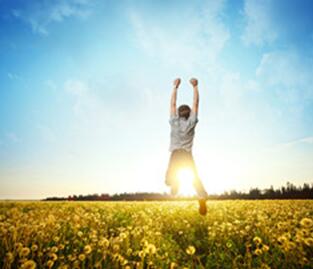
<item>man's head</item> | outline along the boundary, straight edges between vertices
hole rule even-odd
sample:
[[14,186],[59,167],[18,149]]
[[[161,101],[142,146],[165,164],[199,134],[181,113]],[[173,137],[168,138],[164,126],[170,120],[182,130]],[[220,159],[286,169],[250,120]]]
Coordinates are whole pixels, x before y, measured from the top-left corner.
[[178,108],[178,113],[179,117],[184,118],[187,120],[188,119],[190,115],[191,109],[188,105],[183,104],[184,105],[180,105]]

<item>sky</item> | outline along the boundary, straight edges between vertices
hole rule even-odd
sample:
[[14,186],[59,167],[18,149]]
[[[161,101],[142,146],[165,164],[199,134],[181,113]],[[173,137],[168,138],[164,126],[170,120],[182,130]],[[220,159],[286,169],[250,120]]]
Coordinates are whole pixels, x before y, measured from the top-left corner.
[[234,189],[246,191],[253,187],[266,188],[271,186],[280,187],[288,181],[297,185],[313,182],[313,2],[309,0],[294,1],[272,0],[246,0],[238,1],[222,0],[168,1],[54,0],[34,1],[0,0],[0,199],[41,199],[46,197],[79,194],[137,192],[169,192],[164,182],[170,154],[169,150],[170,128],[169,121],[169,104],[173,81],[177,76],[183,80],[178,92],[178,104],[192,104],[192,89],[188,81],[192,76],[199,79],[200,105],[193,149],[193,154],[201,179],[208,192],[212,194]]

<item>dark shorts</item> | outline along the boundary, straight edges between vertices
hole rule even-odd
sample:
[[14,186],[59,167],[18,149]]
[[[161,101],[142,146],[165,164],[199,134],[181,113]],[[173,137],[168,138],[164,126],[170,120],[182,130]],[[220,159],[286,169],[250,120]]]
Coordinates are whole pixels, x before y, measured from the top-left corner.
[[166,172],[165,183],[169,186],[176,183],[177,181],[177,171],[181,168],[191,168],[196,178],[199,178],[198,174],[192,154],[192,153],[187,151],[183,149],[176,149],[178,150],[173,150],[170,156],[170,161],[169,159],[168,167]]

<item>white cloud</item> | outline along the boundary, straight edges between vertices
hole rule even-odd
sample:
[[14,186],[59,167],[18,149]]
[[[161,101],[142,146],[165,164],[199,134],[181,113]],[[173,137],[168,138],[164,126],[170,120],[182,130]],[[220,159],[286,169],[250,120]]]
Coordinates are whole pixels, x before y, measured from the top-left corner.
[[299,144],[313,144],[313,136],[307,136],[309,137],[305,137],[300,139],[294,140],[290,142],[283,144],[286,146],[291,146]]
[[278,36],[278,32],[273,22],[272,15],[272,0],[265,0],[261,1],[257,0],[245,0],[244,7],[244,14],[246,23],[244,31],[241,37],[243,41],[246,45],[256,45],[261,46],[265,44],[270,44],[276,40]]
[[176,27],[168,27],[166,24],[162,25],[159,21],[153,21],[136,10],[131,10],[129,14],[130,20],[134,30],[137,45],[141,48],[151,57],[161,62],[167,66],[175,66],[190,71],[195,70],[195,67],[209,68],[207,67],[214,62],[224,47],[230,36],[229,31],[223,23],[220,17],[224,7],[224,1],[211,1],[203,3],[199,11],[183,13],[182,18],[172,23],[177,24]]
[[90,1],[86,0],[59,0],[55,1],[44,1],[30,2],[26,4],[25,8],[21,9],[13,9],[11,14],[15,17],[20,19],[30,25],[34,33],[45,35],[49,35],[49,25],[53,23],[61,22],[70,17],[85,18],[91,14]]
[[295,51],[286,50],[284,51],[275,51],[264,54],[256,71],[256,75],[259,81],[266,87],[271,87],[276,90],[276,92],[280,98],[288,103],[300,103],[304,100],[313,100],[313,91],[312,87],[313,81],[313,76],[312,72],[313,68],[311,60],[303,57]]
[[313,136],[306,136],[308,137],[304,137],[292,140],[288,142],[278,143],[272,146],[265,148],[265,151],[274,152],[280,152],[284,150],[288,150],[295,149],[299,146],[304,145],[308,146],[313,145]]
[[97,98],[93,96],[88,84],[80,80],[74,79],[68,79],[64,84],[64,90],[73,96],[75,101],[73,108],[73,110],[76,115],[85,116],[89,112],[97,110],[100,106],[99,107],[99,102]]
[[64,87],[65,91],[66,91],[72,94],[72,95],[81,97],[85,95],[86,95],[89,90],[87,85],[81,81],[80,80],[76,80],[70,79],[65,82]]

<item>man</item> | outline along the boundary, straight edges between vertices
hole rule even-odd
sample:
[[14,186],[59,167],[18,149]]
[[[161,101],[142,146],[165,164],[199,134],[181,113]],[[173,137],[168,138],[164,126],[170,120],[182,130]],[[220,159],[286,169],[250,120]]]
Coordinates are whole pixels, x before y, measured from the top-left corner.
[[199,102],[198,81],[194,78],[190,79],[190,83],[192,84],[194,93],[192,110],[188,105],[180,105],[177,111],[176,107],[177,91],[181,81],[178,77],[174,82],[171,98],[170,107],[170,118],[169,122],[171,127],[171,137],[169,150],[171,153],[166,175],[166,179],[165,181],[166,185],[170,186],[172,195],[177,194],[179,187],[179,182],[177,175],[180,168],[190,168],[193,173],[193,185],[195,188],[199,198],[199,213],[204,216],[207,213],[206,202],[208,195],[199,177],[192,154],[192,149],[195,132],[195,127],[198,121],[197,115],[198,113]]

